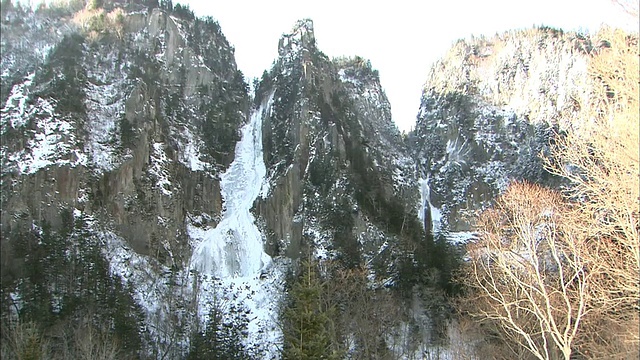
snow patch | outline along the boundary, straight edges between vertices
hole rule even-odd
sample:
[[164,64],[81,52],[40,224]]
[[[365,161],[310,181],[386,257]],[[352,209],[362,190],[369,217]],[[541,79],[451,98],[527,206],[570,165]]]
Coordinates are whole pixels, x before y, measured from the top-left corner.
[[156,186],[165,196],[172,196],[172,184],[169,178],[169,173],[165,165],[170,162],[164,150],[164,143],[154,143],[152,146],[152,153],[150,157],[151,161],[150,164],[149,173],[153,175],[156,179]]
[[[75,143],[75,137],[71,123],[54,112],[55,102],[42,98],[38,98],[35,103],[22,107],[22,100],[18,100],[18,106],[10,109],[3,109],[3,115],[8,114],[8,121],[10,125],[3,121],[3,134],[7,131],[7,126],[23,126],[29,121],[33,121],[34,129],[27,132],[33,133],[33,137],[29,139],[26,146],[21,150],[8,155],[3,147],[3,157],[8,158],[7,170],[15,169],[24,174],[32,174],[43,168],[56,164],[61,165],[77,166],[86,164],[86,157],[71,145]],[[22,116],[22,120],[17,120],[18,116]]]
[[478,238],[479,234],[475,232],[465,231],[461,231],[459,232],[450,232],[446,234],[447,241],[450,243],[458,245],[460,244],[464,244],[468,242]]
[[[14,129],[24,126],[29,117],[26,104],[28,99],[29,89],[33,81],[35,74],[35,72],[25,77],[23,82],[13,86],[11,93],[0,113],[2,114],[0,125],[1,123],[3,128],[2,134],[5,132],[5,127],[7,123]],[[33,111],[33,107],[28,109]]]
[[121,96],[122,90],[117,82],[98,85],[89,82],[86,89],[86,96],[85,105],[87,109],[87,141],[86,151],[90,154],[91,164],[95,166],[97,171],[112,171],[118,164],[118,156],[116,148],[119,142],[119,138],[118,134],[119,128],[118,120],[123,116],[124,110],[124,102]]

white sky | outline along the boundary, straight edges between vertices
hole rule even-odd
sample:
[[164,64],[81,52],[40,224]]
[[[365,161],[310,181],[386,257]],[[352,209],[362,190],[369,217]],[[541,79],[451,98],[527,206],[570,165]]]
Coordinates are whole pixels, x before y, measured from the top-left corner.
[[542,24],[567,30],[596,29],[602,23],[618,23],[624,19],[629,27],[637,31],[637,23],[625,16],[607,0],[539,0],[535,1],[507,0],[459,0],[455,1],[401,0],[390,1],[334,0],[312,1],[288,0],[255,1],[243,0],[178,0],[179,3],[186,4],[199,16],[210,15],[218,21],[226,37],[235,48],[236,62],[249,82],[252,77],[260,77],[263,71],[269,69],[277,56],[277,43],[282,34],[290,31],[297,19],[311,18],[313,22],[318,48],[330,57],[359,55],[371,61],[373,67],[379,70],[382,85],[391,103],[393,119],[401,131],[409,131],[414,125],[420,102],[421,90],[431,64],[446,51],[455,40],[481,34],[490,35],[510,29],[529,27]]

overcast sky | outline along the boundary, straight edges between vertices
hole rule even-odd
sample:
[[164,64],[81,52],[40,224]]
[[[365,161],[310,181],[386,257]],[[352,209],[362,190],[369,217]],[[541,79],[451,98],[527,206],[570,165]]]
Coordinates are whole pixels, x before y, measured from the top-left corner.
[[[248,80],[261,76],[262,72],[270,67],[277,54],[277,44],[281,35],[290,31],[297,19],[310,18],[314,21],[315,35],[319,49],[330,57],[359,55],[370,60],[373,67],[379,70],[382,85],[391,103],[393,119],[401,130],[408,132],[414,125],[419,106],[422,87],[431,64],[446,51],[455,40],[481,34],[490,35],[510,29],[524,28],[542,24],[565,29],[596,29],[602,23],[618,23],[624,16],[607,0],[544,0],[530,1],[508,0],[460,0],[456,1],[400,0],[389,1],[335,0],[309,1],[289,0],[256,1],[242,0],[179,0],[178,3],[187,4],[199,16],[210,15],[218,21],[226,37],[235,48],[236,61]],[[637,29],[637,22],[631,26]]]

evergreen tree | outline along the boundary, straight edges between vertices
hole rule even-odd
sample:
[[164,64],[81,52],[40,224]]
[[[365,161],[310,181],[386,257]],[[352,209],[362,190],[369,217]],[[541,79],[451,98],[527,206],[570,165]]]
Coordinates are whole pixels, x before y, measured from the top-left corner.
[[331,315],[334,309],[327,309],[323,303],[322,298],[325,286],[315,270],[315,263],[306,260],[302,265],[302,270],[300,275],[289,291],[289,304],[282,315],[283,321],[284,342],[283,359],[338,359],[339,357],[332,344]]
[[[58,353],[74,353],[75,343],[81,340],[73,338],[68,344],[59,344],[59,329],[81,328],[85,320],[90,327],[98,325],[104,328],[106,342],[119,343],[118,351],[123,356],[135,356],[141,349],[141,328],[143,317],[141,308],[134,302],[131,289],[124,286],[120,278],[111,275],[108,263],[102,254],[100,245],[96,236],[82,219],[74,219],[70,211],[62,211],[61,230],[54,231],[48,222],[42,221],[42,227],[26,232],[17,232],[10,235],[7,241],[10,245],[9,249],[16,257],[14,266],[21,279],[18,283],[6,281],[2,285],[2,294],[14,293],[20,299],[19,306],[15,306],[18,321],[32,324],[41,329],[46,336],[58,336],[51,343],[56,343],[54,350]],[[13,318],[7,308],[2,306],[2,318],[6,321]],[[15,327],[11,331],[12,335],[19,330]]]
[[205,330],[195,333],[192,337],[188,360],[240,360],[253,358],[250,352],[241,341],[246,337],[249,320],[248,316],[249,312],[231,303],[226,306],[216,297],[209,313]]

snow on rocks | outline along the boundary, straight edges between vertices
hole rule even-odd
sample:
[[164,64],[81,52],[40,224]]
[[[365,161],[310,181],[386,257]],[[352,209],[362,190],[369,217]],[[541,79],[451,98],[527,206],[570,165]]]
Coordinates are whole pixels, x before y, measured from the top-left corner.
[[179,133],[184,141],[177,142],[182,151],[179,152],[179,161],[192,171],[201,171],[205,170],[207,164],[201,160],[201,154],[200,150],[202,147],[202,140],[194,135],[192,131],[186,126]]
[[430,199],[430,195],[429,178],[422,178],[418,180],[419,191],[420,193],[420,202],[418,205],[418,217],[423,225],[425,221],[425,212],[428,205],[431,215],[433,232],[436,233],[440,231],[442,223],[442,215],[440,209],[432,205]]
[[88,123],[86,127],[88,133],[87,152],[90,154],[91,162],[98,170],[109,171],[114,169],[118,165],[117,157],[117,153],[113,144],[117,142],[118,124],[118,119],[124,111],[124,102],[118,98],[120,90],[116,83],[99,85],[89,82],[86,89],[86,96],[85,105],[87,109],[88,117],[87,115]]
[[23,82],[14,86],[10,95],[1,111],[2,116],[1,129],[2,135],[11,129],[24,128],[29,122],[33,122],[33,127],[25,132],[33,135],[28,139],[27,144],[24,148],[9,155],[3,146],[2,156],[6,161],[4,171],[16,170],[23,174],[32,174],[43,168],[54,164],[75,166],[86,164],[86,157],[74,147],[75,137],[72,124],[65,118],[56,113],[54,100],[40,97],[33,99],[29,99],[29,89],[35,74],[30,74]]
[[[28,118],[27,105],[26,105],[29,93],[29,89],[33,81],[35,73],[32,73],[24,78],[24,81],[13,86],[11,93],[4,106],[0,111],[2,115],[0,122],[3,128],[3,134],[5,131],[5,126],[10,125],[13,129],[24,126]],[[29,110],[33,110],[30,107]]]
[[168,158],[164,149],[164,143],[154,143],[152,146],[152,153],[150,157],[151,161],[150,162],[149,173],[156,178],[156,186],[164,195],[169,196],[173,195],[171,189],[172,187],[168,172],[165,165],[170,161]]

